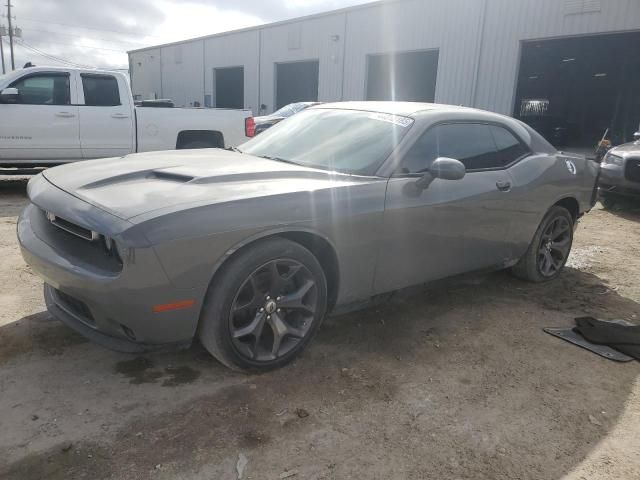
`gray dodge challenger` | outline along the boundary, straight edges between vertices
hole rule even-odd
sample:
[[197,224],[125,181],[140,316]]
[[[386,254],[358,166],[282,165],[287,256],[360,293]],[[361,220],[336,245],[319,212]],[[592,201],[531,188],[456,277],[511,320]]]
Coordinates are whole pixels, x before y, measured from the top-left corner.
[[577,219],[594,206],[599,165],[582,157],[560,153],[531,128],[511,118],[463,107],[401,102],[350,102],[318,105],[291,117],[232,151],[214,149],[145,153],[65,165],[44,171],[28,183],[30,202],[18,220],[18,237],[25,260],[44,280],[46,305],[52,314],[82,334],[112,349],[128,352],[189,345],[195,337],[221,362],[234,369],[261,371],[285,365],[305,348],[325,317],[335,306],[361,303],[383,293],[472,271],[509,268],[516,276],[538,283],[556,278],[566,263]]

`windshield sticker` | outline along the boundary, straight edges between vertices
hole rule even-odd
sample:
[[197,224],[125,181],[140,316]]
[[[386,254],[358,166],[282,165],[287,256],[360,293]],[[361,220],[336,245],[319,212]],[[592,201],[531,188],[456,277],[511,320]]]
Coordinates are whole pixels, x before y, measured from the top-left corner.
[[405,128],[409,126],[413,123],[412,119],[406,117],[383,113],[372,113],[367,117],[369,118],[394,124]]

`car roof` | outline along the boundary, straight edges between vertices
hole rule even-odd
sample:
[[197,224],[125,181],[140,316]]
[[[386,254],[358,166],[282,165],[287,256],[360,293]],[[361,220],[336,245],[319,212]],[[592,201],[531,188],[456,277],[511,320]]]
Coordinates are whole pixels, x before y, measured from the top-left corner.
[[405,116],[414,117],[423,112],[442,111],[459,111],[480,112],[482,111],[466,107],[442,104],[416,102],[394,101],[348,101],[342,102],[325,103],[311,108],[324,108],[343,109],[367,111],[381,113]]

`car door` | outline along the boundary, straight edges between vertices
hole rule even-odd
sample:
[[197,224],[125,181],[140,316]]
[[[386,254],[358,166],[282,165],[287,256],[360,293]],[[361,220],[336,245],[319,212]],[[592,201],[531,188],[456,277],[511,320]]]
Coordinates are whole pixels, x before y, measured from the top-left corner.
[[[510,256],[510,247],[506,240],[513,210],[509,205],[512,179],[506,167],[510,160],[497,147],[492,125],[479,123],[455,123],[437,124],[425,132],[406,154],[399,168],[389,181],[386,195],[383,233],[374,287],[376,293],[393,290],[466,272],[503,264]],[[465,165],[467,172],[462,180],[435,179],[425,190],[415,189],[415,181],[428,171],[431,162],[440,157],[457,159]]]
[[40,71],[26,74],[7,86],[16,89],[19,93],[15,103],[0,103],[0,159],[27,163],[31,161],[58,163],[81,158],[81,153],[79,137],[78,107],[72,105],[72,94],[74,90],[73,79],[69,73],[57,71],[47,72]]
[[134,120],[132,116],[132,100],[126,95],[119,93],[128,91],[122,77],[108,74],[81,73],[79,80],[79,94],[81,98],[80,115],[80,138],[84,159],[100,158],[125,155],[134,151]]

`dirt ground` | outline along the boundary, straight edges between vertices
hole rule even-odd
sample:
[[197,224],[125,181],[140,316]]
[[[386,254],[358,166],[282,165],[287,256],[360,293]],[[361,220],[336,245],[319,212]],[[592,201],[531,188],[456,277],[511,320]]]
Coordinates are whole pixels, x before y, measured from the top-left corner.
[[0,180],[0,463],[0,479],[237,479],[239,469],[243,478],[260,479],[636,479],[640,478],[640,364],[617,364],[544,334],[541,327],[571,325],[575,316],[591,315],[605,319],[621,318],[640,323],[640,207],[629,205],[614,213],[596,209],[579,224],[570,266],[556,282],[540,286],[517,281],[504,272],[465,278],[443,287],[415,289],[359,312],[328,319],[315,341],[301,358],[285,369],[256,377],[233,373],[217,364],[199,345],[179,353],[133,356],[111,352],[86,341],[45,313],[41,282],[22,261],[15,237],[15,218],[26,201],[24,180]]

